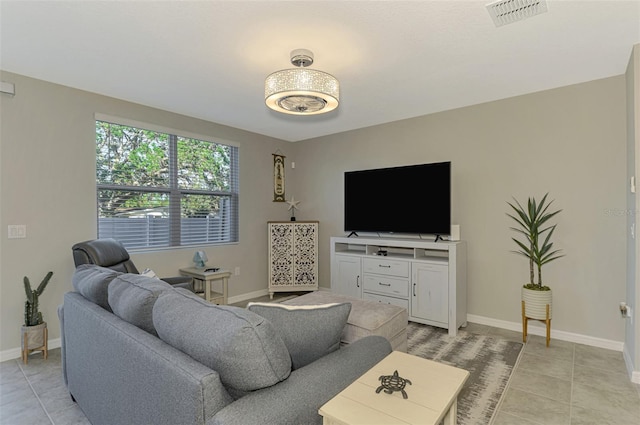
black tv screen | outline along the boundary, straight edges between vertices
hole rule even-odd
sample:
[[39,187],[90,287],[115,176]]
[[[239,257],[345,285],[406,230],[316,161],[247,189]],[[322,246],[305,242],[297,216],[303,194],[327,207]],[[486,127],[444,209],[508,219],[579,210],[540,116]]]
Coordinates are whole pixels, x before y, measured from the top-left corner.
[[451,162],[446,162],[344,172],[344,183],[345,207],[344,214],[344,229],[348,232],[372,232],[449,235],[451,226]]

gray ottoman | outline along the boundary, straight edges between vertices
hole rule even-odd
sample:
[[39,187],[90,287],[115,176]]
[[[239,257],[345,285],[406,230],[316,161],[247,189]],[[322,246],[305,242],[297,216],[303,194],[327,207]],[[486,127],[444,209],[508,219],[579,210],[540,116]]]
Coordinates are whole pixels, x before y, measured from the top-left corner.
[[408,313],[406,309],[397,306],[335,294],[329,291],[316,291],[283,302],[283,304],[294,305],[312,305],[347,302],[352,304],[351,312],[341,338],[341,344],[348,344],[369,335],[379,335],[384,337],[391,343],[393,350],[407,352],[407,335]]

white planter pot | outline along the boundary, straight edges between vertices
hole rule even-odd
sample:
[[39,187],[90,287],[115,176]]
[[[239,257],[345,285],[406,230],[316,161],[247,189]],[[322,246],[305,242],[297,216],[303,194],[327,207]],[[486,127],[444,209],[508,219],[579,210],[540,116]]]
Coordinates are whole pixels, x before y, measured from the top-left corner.
[[543,320],[547,320],[546,311],[547,305],[549,305],[549,320],[552,316],[552,291],[540,291],[527,289],[523,287],[522,290],[522,299],[525,304],[525,316],[532,319]]
[[46,322],[41,323],[43,324],[32,326],[22,326],[22,337],[21,341],[23,350],[26,348],[30,350],[35,349],[42,348],[45,344],[45,333],[44,331],[47,326]]

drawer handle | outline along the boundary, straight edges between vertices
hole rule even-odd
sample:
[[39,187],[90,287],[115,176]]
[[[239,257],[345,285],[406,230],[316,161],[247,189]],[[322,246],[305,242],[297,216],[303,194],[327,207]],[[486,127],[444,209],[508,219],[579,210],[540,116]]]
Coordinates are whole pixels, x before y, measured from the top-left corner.
[[416,283],[414,283],[413,286],[413,295],[415,298],[416,294]]
[[391,266],[389,265],[384,265],[380,264],[377,266],[384,268],[391,268]]
[[360,287],[359,280],[360,276],[358,274],[356,282],[357,284],[358,289]]
[[392,285],[389,283],[385,283],[379,282],[378,284],[382,286],[386,286],[389,287]]

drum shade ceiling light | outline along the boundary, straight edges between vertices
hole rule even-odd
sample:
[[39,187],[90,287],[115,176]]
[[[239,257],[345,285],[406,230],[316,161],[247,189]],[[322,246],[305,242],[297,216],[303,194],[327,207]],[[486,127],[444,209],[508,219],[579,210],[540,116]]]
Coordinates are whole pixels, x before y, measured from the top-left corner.
[[333,76],[324,72],[308,68],[313,62],[313,53],[305,49],[296,49],[291,52],[291,63],[298,68],[280,70],[269,75],[265,81],[265,102],[268,107],[278,112],[296,115],[313,115],[329,112],[337,108],[339,103],[339,81]]

